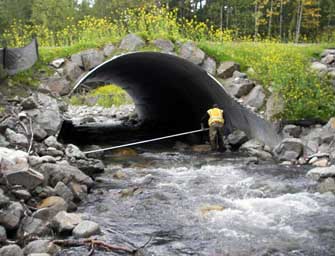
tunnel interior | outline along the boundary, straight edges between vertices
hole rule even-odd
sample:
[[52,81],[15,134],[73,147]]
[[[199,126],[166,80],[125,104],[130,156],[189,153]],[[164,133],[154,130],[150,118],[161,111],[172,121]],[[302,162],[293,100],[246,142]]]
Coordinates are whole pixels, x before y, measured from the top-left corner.
[[[75,83],[73,92],[82,87],[95,88],[102,85],[115,84],[124,89],[132,98],[142,125],[138,127],[103,127],[91,129],[84,127],[71,127],[65,123],[62,128],[58,138],[64,141],[82,141],[83,136],[89,144],[89,138],[101,139],[108,142],[118,141],[118,143],[150,138],[199,129],[201,118],[214,103],[218,104],[225,112],[225,133],[230,133],[235,127],[245,130],[248,135],[268,138],[274,135],[265,128],[268,124],[241,106],[230,97],[218,81],[199,66],[175,55],[155,52],[135,52],[115,57],[103,63],[89,72]],[[263,129],[256,129],[255,125]]]

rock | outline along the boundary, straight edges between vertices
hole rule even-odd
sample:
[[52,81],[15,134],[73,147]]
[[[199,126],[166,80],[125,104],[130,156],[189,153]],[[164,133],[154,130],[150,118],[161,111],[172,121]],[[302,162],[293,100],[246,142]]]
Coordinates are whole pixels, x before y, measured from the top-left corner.
[[48,149],[43,149],[39,151],[38,150],[39,155],[46,156],[51,156],[56,158],[59,157],[63,157],[64,155],[63,151],[59,150],[56,150],[58,149],[51,147],[46,148]]
[[243,144],[240,148],[240,150],[244,150],[248,151],[248,149],[252,149],[263,150],[264,148],[264,143],[256,139],[252,139],[248,141]]
[[159,39],[157,39],[153,41],[153,44],[158,48],[161,50],[163,51],[161,52],[169,53],[174,51],[174,44],[169,40]]
[[54,157],[50,156],[44,156],[40,157],[34,156],[29,156],[29,164],[33,167],[34,167],[43,163],[56,163],[56,159]]
[[60,59],[53,60],[50,64],[51,66],[55,68],[59,68],[65,63],[65,59],[63,58],[58,58]]
[[231,146],[233,150],[237,150],[242,144],[248,141],[248,138],[244,131],[238,130],[236,130],[232,132],[234,133],[229,134],[227,138],[228,142]]
[[2,191],[1,190],[0,197],[0,209],[3,208],[7,207],[9,205],[10,201],[8,197],[4,195]]
[[248,155],[257,157],[258,158],[262,160],[266,160],[264,161],[271,160],[272,158],[272,154],[266,151],[259,149],[251,148],[247,148],[249,149],[243,149],[242,151],[247,153]]
[[49,136],[48,138],[44,140],[44,143],[49,147],[53,147],[57,149],[63,149],[63,145],[57,141],[56,137],[54,136]]
[[204,61],[202,65],[201,66],[203,69],[212,75],[216,76],[216,72],[217,66],[215,60],[209,57],[207,57]]
[[75,181],[81,184],[83,184],[89,187],[93,186],[93,180],[77,168],[66,163],[60,163],[56,164],[48,163],[44,163],[46,164],[42,164],[39,168],[39,171],[44,175],[46,180],[53,186],[54,186],[60,181],[61,181],[66,184],[70,182],[71,181]]
[[314,161],[312,165],[314,166],[321,167],[327,167],[329,164],[329,160],[326,158],[322,158],[320,159],[316,159],[318,160]]
[[283,161],[289,161],[296,160],[301,156],[303,152],[304,146],[301,140],[300,139],[292,138],[288,138],[283,140],[280,144],[275,147],[273,151],[278,160]]
[[17,202],[13,202],[6,208],[8,209],[0,209],[0,225],[4,226],[6,229],[10,230],[14,230],[19,226],[20,220],[23,215],[23,208],[21,204]]
[[38,107],[38,104],[34,98],[30,96],[30,97],[24,99],[21,103],[22,108],[23,110],[27,110],[34,109]]
[[206,144],[202,144],[204,145],[195,145],[191,147],[191,150],[194,152],[200,153],[209,152],[211,151],[211,146]]
[[73,236],[76,238],[87,238],[93,235],[99,234],[100,232],[100,228],[98,224],[94,222],[90,221],[81,221],[73,230]]
[[78,79],[83,73],[83,71],[77,63],[73,62],[67,62],[65,66],[64,67],[64,73],[67,79],[71,80],[69,81],[74,81]]
[[24,255],[28,255],[40,253],[46,253],[52,255],[54,255],[60,251],[60,247],[56,245],[52,242],[49,240],[37,240],[30,242],[24,249]]
[[81,216],[79,214],[69,213],[63,211],[61,212],[60,212],[54,217],[52,221],[52,225],[58,233],[68,233],[72,231],[80,222],[82,222]]
[[67,204],[63,198],[61,197],[56,196],[52,196],[42,200],[42,201],[37,207],[37,209],[47,208],[51,209],[51,208],[55,209],[56,213],[67,209]]
[[76,202],[85,201],[87,197],[87,186],[83,185],[78,184],[80,183],[75,182],[71,182],[69,185],[69,187],[71,190],[74,196],[74,199]]
[[26,171],[15,171],[6,173],[5,176],[10,185],[21,185],[25,187],[26,189],[31,190],[35,188],[44,182],[44,176],[40,173],[31,169],[30,169]]
[[0,255],[3,256],[23,256],[23,252],[19,246],[15,244],[16,245],[10,245],[4,246],[0,248]]
[[277,94],[278,93],[273,93],[269,98],[266,104],[266,106],[265,117],[269,120],[273,120],[278,118],[280,114],[284,111],[285,105],[284,100],[281,95]]
[[48,135],[48,134],[45,130],[41,128],[39,124],[33,123],[33,131],[34,139],[39,142],[43,141]]
[[335,61],[335,55],[329,54],[327,55],[326,56],[322,58],[321,63],[326,65],[330,65],[334,63]]
[[55,196],[56,194],[55,190],[52,187],[48,186],[42,186],[44,187],[38,186],[35,190],[34,192],[42,199],[44,199],[48,197]]
[[201,212],[203,216],[207,216],[211,211],[221,211],[226,210],[224,209],[226,208],[221,205],[207,205],[209,206],[205,206],[200,209]]
[[6,147],[10,145],[10,144],[2,134],[0,134],[0,147]]
[[103,53],[95,49],[89,49],[79,53],[81,56],[84,69],[88,71],[89,70],[99,65],[104,61],[104,57]]
[[16,198],[21,199],[25,201],[29,200],[31,197],[31,193],[30,195],[29,191],[22,189],[18,189],[20,190],[15,190],[11,192],[15,195]]
[[246,73],[242,73],[242,72],[236,70],[236,71],[233,72],[233,78],[247,79],[247,74]]
[[322,58],[330,54],[333,55],[335,55],[335,49],[326,49],[321,53],[320,57]]
[[111,56],[115,49],[115,46],[113,44],[109,44],[107,45],[103,48],[103,50],[104,56],[107,57]]
[[325,167],[318,167],[314,168],[308,172],[306,176],[314,180],[318,181],[322,179],[326,179],[326,178],[330,177],[334,178],[335,176],[335,165],[331,165],[333,166]]
[[49,78],[46,83],[45,86],[51,92],[58,96],[63,96],[69,94],[71,90],[71,86],[69,81],[64,78]]
[[234,62],[230,61],[225,61],[227,62],[222,62],[219,66],[217,72],[217,76],[221,78],[228,78],[233,76],[234,71],[239,71],[240,69],[240,65]]
[[66,147],[65,152],[66,156],[70,158],[81,159],[86,158],[83,152],[76,146],[72,144],[70,144]]
[[323,64],[319,62],[313,62],[311,65],[311,69],[314,71],[321,73],[325,73],[327,70],[327,65]]
[[56,196],[57,195],[61,197],[67,202],[71,202],[74,198],[72,191],[62,182],[58,182],[54,189],[55,189]]
[[[239,81],[235,83],[235,82],[230,86],[228,90],[230,94],[238,98],[239,98],[246,95],[250,93],[250,92],[255,86],[254,82],[251,81],[246,79],[242,79],[244,80],[239,80]],[[257,101],[256,99],[255,102]]]
[[41,128],[45,130],[48,134],[49,135],[53,135],[57,133],[61,125],[62,121],[62,120],[59,108],[56,99],[53,98],[47,95],[40,93],[39,92],[36,96],[39,103],[39,109],[30,110],[26,111]]
[[125,50],[129,51],[133,51],[140,48],[145,46],[145,44],[144,40],[140,37],[134,34],[129,34],[122,39],[122,40],[119,48]]
[[26,236],[38,236],[42,237],[52,233],[48,226],[48,222],[44,221],[41,219],[36,218],[28,216],[27,216],[22,219],[20,226],[17,232],[17,236],[20,240],[21,239]]
[[294,125],[285,125],[282,131],[284,137],[290,137],[299,138],[299,137],[301,133],[302,132],[301,127]]
[[325,179],[319,184],[319,188],[318,189],[320,193],[332,192],[335,193],[335,179],[330,177],[329,177]]
[[335,117],[332,117],[325,126],[326,129],[330,129],[334,131],[335,131]]
[[100,173],[104,172],[105,167],[102,161],[97,159],[89,158],[85,159],[78,159],[73,162],[69,162],[73,165],[74,165],[82,171],[89,176],[91,176],[94,174]]
[[22,134],[17,133],[12,130],[8,128],[7,128],[5,132],[5,136],[10,143],[10,144],[15,145],[27,146],[28,144],[28,140],[26,136]]
[[259,85],[256,85],[251,91],[244,99],[244,103],[256,109],[257,110],[263,106],[265,99],[265,95],[263,87]]
[[184,44],[183,44],[180,50],[180,54],[179,52],[180,57],[181,57],[197,65],[199,65],[203,63],[205,58],[205,54],[202,50],[198,48],[194,42],[188,42]]
[[0,224],[0,244],[4,243],[5,241],[6,243],[7,237],[6,229],[2,226]]
[[0,150],[0,172],[4,173],[14,171],[26,171],[29,169],[28,158],[28,154],[25,152],[18,150],[14,150],[6,148],[1,147]]
[[[86,155],[86,157],[90,158],[94,158],[99,159],[103,158],[104,154],[104,151],[99,151],[101,152],[96,152],[84,154]],[[102,149],[101,148],[101,147],[97,145],[91,145],[87,147],[85,147],[85,151],[89,151]]]

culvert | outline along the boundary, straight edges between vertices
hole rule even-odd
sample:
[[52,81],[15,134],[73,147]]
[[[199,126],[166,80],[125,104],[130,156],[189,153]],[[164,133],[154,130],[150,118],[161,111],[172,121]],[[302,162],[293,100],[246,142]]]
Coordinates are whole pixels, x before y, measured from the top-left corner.
[[[200,67],[182,58],[169,54],[154,52],[135,52],[118,56],[106,61],[89,72],[75,84],[73,92],[82,86],[94,88],[105,84],[116,84],[125,90],[133,99],[139,116],[146,128],[114,127],[109,129],[105,127],[98,128],[94,136],[98,139],[103,140],[107,138],[127,142],[140,138],[151,138],[157,135],[165,135],[199,129],[201,117],[212,104],[217,103],[225,111],[225,132],[229,133],[236,128],[245,131],[249,137],[256,138],[271,146],[275,146],[279,141],[279,137],[271,124],[234,100],[217,80]],[[87,127],[80,127],[69,129],[64,126],[59,136],[59,138],[67,141],[76,140],[84,140],[90,138]]]

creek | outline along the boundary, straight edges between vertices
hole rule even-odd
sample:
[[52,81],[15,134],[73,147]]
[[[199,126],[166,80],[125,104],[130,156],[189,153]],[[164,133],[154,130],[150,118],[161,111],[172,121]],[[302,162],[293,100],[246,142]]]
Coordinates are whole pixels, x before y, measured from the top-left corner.
[[[330,193],[319,194],[316,190],[316,183],[305,177],[307,169],[301,167],[277,165],[268,163],[254,164],[252,158],[224,153],[185,153],[168,150],[146,150],[136,156],[126,158],[107,156],[104,161],[108,166],[107,171],[98,178],[96,186],[90,195],[88,201],[78,209],[87,218],[100,224],[103,234],[97,239],[113,244],[135,247],[143,245],[151,238],[151,242],[145,248],[144,255],[160,256],[173,255],[225,255],[234,256],[253,255],[257,256],[284,255],[321,255],[326,256],[335,255],[335,227],[334,223],[335,209],[335,196]],[[87,248],[71,248],[62,251],[61,255],[87,255]],[[123,254],[96,251],[95,255],[125,255]]]

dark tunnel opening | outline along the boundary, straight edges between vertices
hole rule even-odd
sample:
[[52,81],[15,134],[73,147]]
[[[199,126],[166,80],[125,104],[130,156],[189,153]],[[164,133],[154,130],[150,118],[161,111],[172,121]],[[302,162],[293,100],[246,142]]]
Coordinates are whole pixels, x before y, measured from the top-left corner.
[[131,96],[135,104],[137,112],[141,121],[141,125],[136,127],[125,126],[111,127],[76,127],[71,125],[66,120],[59,135],[59,139],[66,142],[74,142],[83,144],[102,141],[110,144],[123,143],[140,139],[145,139],[199,129],[201,118],[209,107],[216,103],[225,110],[225,132],[228,133],[235,128],[243,130],[251,137],[256,137],[271,145],[277,136],[269,123],[248,110],[231,98],[219,82],[200,67],[186,60],[174,55],[155,52],[135,52],[115,57],[105,62],[88,73],[77,82],[73,90],[74,91],[83,86],[91,88],[108,84],[117,84]]

